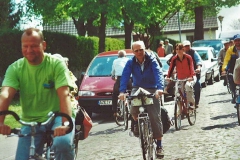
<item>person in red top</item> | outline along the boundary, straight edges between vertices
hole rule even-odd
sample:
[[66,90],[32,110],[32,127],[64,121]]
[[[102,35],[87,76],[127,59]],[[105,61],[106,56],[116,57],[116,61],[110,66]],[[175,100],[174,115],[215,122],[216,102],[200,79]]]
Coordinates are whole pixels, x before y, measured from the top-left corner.
[[163,46],[163,41],[160,41],[159,46],[157,49],[157,53],[159,57],[165,57],[165,50]]
[[[194,69],[192,57],[184,52],[183,48],[183,44],[180,43],[176,45],[176,48],[177,56],[174,56],[171,61],[170,66],[167,77],[166,76],[167,80],[171,80],[168,78],[172,76],[171,75],[175,67],[176,67],[177,77],[178,80],[188,79],[188,81],[186,82],[180,82],[182,87],[182,91],[184,90],[183,85],[185,88],[187,99],[187,101],[193,106],[191,107],[195,106],[194,92],[194,88],[193,87],[196,82],[196,77]],[[185,85],[182,84],[185,83]]]

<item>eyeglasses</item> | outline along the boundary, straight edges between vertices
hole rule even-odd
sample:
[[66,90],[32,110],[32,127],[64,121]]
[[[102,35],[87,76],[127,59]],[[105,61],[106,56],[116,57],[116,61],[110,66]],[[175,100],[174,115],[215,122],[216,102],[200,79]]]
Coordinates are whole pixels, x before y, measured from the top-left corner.
[[142,52],[144,50],[142,49],[137,49],[139,50],[135,50],[133,51],[137,53],[138,51]]

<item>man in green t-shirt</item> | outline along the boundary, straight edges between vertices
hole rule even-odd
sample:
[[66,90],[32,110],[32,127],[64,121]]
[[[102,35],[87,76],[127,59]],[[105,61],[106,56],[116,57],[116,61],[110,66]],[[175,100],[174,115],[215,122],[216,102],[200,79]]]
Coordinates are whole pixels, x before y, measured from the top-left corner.
[[[3,82],[0,97],[0,111],[8,110],[11,101],[17,91],[20,91],[20,100],[22,111],[21,120],[29,122],[33,121],[42,122],[47,119],[47,114],[51,111],[59,111],[67,114],[71,117],[72,113],[71,109],[70,92],[71,82],[68,69],[64,62],[47,53],[43,53],[47,46],[42,33],[39,29],[29,28],[23,32],[21,39],[21,45],[23,57],[9,66],[6,72]],[[72,142],[74,134],[74,129],[70,134],[66,134],[67,127],[62,125],[66,118],[57,117],[51,126],[40,126],[36,129],[37,133],[35,139],[36,151],[40,156],[43,151],[43,136],[41,131],[48,129],[54,129],[54,133],[53,148],[55,152],[56,159],[67,160],[65,159],[72,160],[74,156]],[[19,137],[18,146],[16,156],[16,160],[23,160],[28,159],[29,155],[30,140],[30,136],[25,137]],[[10,134],[10,127],[4,124],[4,117],[0,115],[0,134],[6,135]],[[22,134],[30,134],[30,127],[24,125],[21,129]]]

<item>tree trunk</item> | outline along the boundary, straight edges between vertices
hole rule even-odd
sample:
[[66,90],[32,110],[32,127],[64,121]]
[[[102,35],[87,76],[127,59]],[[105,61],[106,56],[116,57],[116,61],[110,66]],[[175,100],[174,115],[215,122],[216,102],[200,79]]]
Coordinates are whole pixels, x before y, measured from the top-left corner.
[[133,22],[129,22],[131,23],[129,24],[125,22],[124,21],[124,25],[125,37],[125,48],[127,49],[131,49],[132,36],[132,32],[134,24]]
[[99,30],[99,53],[103,52],[104,50],[105,52],[105,42],[106,36],[105,32],[106,28],[106,24],[107,20],[106,15],[103,11],[101,14],[101,20],[100,18],[101,24]]
[[87,20],[87,27],[86,28],[88,36],[96,36],[97,38],[98,34],[98,29],[99,31],[98,27],[94,26],[93,23],[95,19],[96,18],[91,18]]
[[204,31],[203,16],[203,6],[199,6],[201,7],[197,7],[194,9],[195,15],[195,27],[194,36],[194,40],[199,40],[204,39]]
[[77,30],[78,35],[81,36],[85,36],[86,32],[84,21],[79,19],[77,20],[73,17],[72,17],[75,27]]

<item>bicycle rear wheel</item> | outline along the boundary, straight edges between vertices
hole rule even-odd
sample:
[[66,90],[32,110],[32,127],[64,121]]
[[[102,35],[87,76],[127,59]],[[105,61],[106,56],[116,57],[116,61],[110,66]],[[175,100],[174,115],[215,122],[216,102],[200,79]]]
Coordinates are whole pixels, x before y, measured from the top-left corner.
[[239,126],[240,124],[240,104],[236,104],[237,113],[238,121]]
[[181,111],[181,106],[180,101],[178,98],[175,102],[174,114],[175,126],[176,130],[180,130],[181,126],[181,114],[182,116]]
[[227,76],[223,78],[226,78],[226,84],[228,92],[231,94],[231,90],[229,80]]
[[195,108],[193,109],[188,106],[188,111],[187,115],[188,121],[190,125],[194,125],[196,121],[196,109]]
[[125,106],[124,118],[125,130],[129,129],[128,128],[129,112],[128,107],[129,106]]
[[[144,160],[153,160],[153,143],[152,134],[150,135],[149,133],[148,126],[147,122],[145,118],[139,120],[139,135],[142,152],[142,155]],[[150,139],[151,136],[151,141]]]
[[124,116],[125,110],[124,101],[120,100],[118,102],[117,110],[118,116],[116,116],[115,121],[117,125],[122,126],[125,124]]

